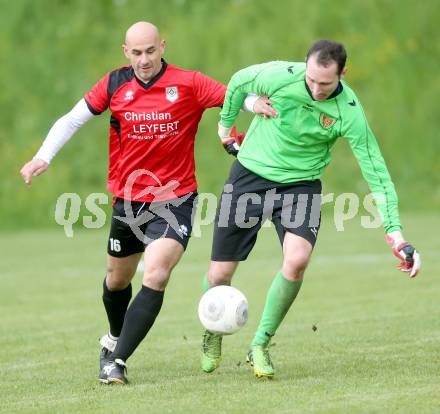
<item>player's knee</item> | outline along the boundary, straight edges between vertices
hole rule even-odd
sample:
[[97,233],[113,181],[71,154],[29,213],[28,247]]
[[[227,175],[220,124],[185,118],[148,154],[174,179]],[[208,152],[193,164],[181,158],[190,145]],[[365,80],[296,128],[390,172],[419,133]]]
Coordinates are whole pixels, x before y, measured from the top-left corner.
[[164,266],[150,266],[147,268],[145,268],[144,272],[143,283],[144,285],[156,290],[164,290],[168,282],[171,272],[171,268]]
[[227,284],[226,285],[230,284],[231,276],[225,273],[213,272],[208,272],[208,282],[210,287],[214,286],[223,285]]
[[129,285],[135,274],[138,262],[138,258],[134,256],[125,258],[117,258],[109,256],[107,261],[106,274],[106,283],[109,290],[120,290],[124,289]]
[[107,288],[111,291],[116,291],[125,289],[130,283],[131,279],[125,275],[121,274],[110,268],[107,268],[106,282]]
[[236,264],[228,262],[216,262],[212,263],[208,271],[208,281],[210,286],[225,285],[230,284],[233,274],[236,268]]
[[309,255],[298,253],[300,254],[295,254],[284,258],[282,270],[284,275],[287,280],[297,281],[303,279],[304,273],[309,261]]

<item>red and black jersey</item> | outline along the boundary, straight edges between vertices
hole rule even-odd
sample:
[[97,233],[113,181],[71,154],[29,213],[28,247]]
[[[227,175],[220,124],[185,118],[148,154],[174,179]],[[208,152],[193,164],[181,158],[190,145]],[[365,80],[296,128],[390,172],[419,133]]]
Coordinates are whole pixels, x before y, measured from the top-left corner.
[[196,190],[194,154],[194,142],[200,119],[205,109],[222,106],[226,90],[224,85],[197,71],[183,70],[163,61],[162,69],[149,83],[145,84],[137,79],[131,66],[124,66],[105,75],[85,96],[85,100],[91,112],[97,115],[109,108],[111,112],[110,125],[108,188],[116,197],[147,202],[171,199]]

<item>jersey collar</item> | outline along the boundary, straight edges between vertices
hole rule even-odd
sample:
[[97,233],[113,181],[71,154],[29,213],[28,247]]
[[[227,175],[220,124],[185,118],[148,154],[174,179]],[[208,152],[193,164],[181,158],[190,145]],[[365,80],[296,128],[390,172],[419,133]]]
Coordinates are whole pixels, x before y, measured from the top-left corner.
[[[326,100],[329,100],[334,98],[338,95],[343,91],[343,86],[341,82],[338,82],[338,84],[335,90]],[[306,81],[304,80],[305,87],[311,99],[315,101],[309,88]]]
[[168,65],[166,61],[163,59],[161,59],[162,65],[161,69],[150,81],[146,82],[141,81],[140,79],[135,76],[136,80],[139,84],[140,86],[146,90],[152,87],[162,76],[166,70]]

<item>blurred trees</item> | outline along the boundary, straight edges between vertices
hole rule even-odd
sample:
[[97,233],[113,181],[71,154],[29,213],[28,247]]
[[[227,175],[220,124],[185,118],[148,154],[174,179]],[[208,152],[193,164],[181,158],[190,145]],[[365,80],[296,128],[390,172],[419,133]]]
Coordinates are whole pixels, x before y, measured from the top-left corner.
[[[33,156],[54,121],[70,109],[105,72],[126,63],[120,47],[127,27],[139,20],[148,20],[158,25],[168,45],[165,59],[181,67],[200,70],[225,83],[237,69],[256,63],[273,60],[303,60],[308,47],[316,38],[331,38],[345,43],[349,55],[347,80],[359,96],[379,142],[398,191],[401,209],[440,209],[440,143],[436,103],[440,94],[440,77],[438,73],[440,46],[437,23],[440,17],[440,8],[435,0],[418,3],[411,0],[339,1],[320,1],[280,0],[271,3],[261,0],[179,0],[158,2],[150,0],[58,0],[18,1],[12,2],[1,1],[0,43],[2,52],[0,106],[0,164],[1,228],[52,224],[54,206],[59,195],[65,192],[78,192],[83,199],[89,192],[106,192],[108,112],[89,122],[68,144],[53,161],[49,172],[35,180],[31,190],[25,187],[18,173],[23,163]],[[232,160],[219,145],[216,133],[218,109],[207,110],[199,129],[196,150],[197,168],[200,190],[219,193]],[[341,139],[334,150],[334,159],[324,176],[324,192],[368,192],[348,147]],[[248,124],[251,116],[243,114],[238,124],[243,130]]]

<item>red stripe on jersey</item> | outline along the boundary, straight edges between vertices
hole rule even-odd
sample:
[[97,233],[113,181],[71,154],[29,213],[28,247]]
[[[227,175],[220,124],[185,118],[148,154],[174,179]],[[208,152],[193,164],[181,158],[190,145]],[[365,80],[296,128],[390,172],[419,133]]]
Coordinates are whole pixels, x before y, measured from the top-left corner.
[[110,147],[108,189],[117,197],[146,202],[168,200],[196,190],[197,186],[195,175],[194,150],[194,142],[200,119],[205,109],[222,105],[226,89],[224,85],[199,72],[181,69],[171,65],[167,65],[161,76],[149,84],[143,84],[133,77],[127,75],[127,71],[133,69],[127,66],[118,70],[124,72],[117,84],[117,89],[109,91],[109,80],[115,78],[115,70],[103,77],[85,97],[87,104],[98,114],[109,107],[112,113],[110,132]]

